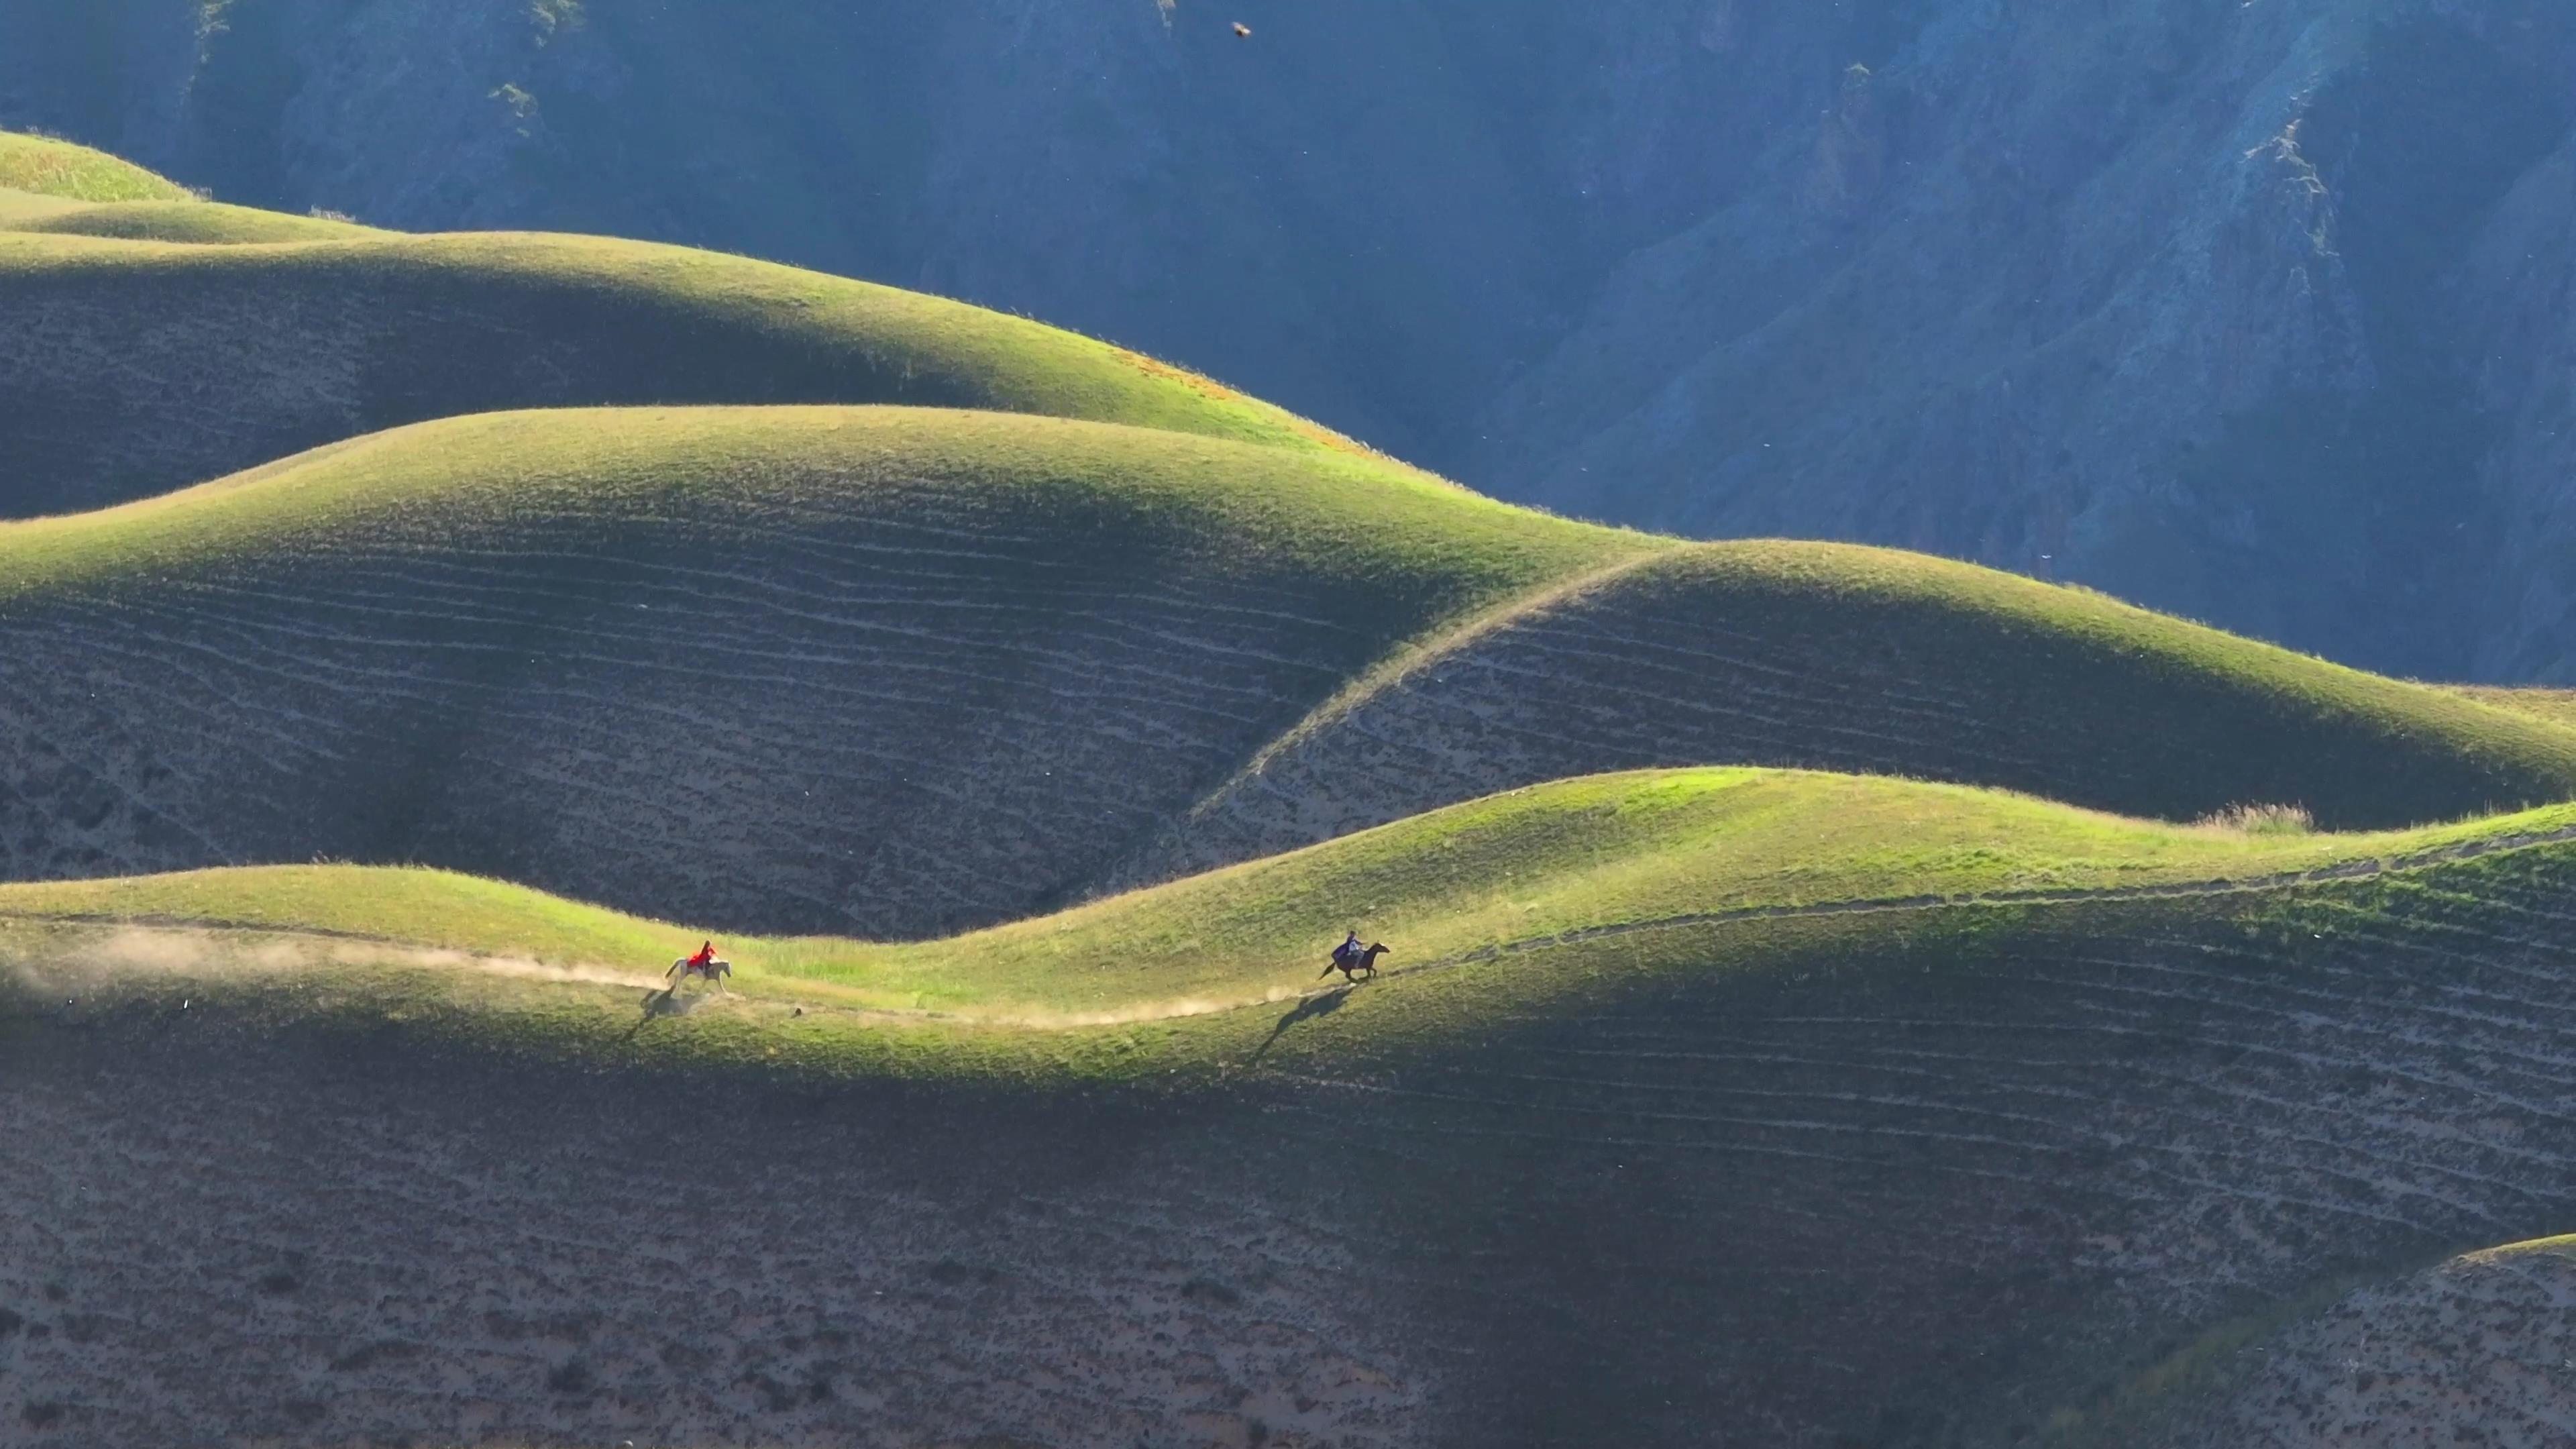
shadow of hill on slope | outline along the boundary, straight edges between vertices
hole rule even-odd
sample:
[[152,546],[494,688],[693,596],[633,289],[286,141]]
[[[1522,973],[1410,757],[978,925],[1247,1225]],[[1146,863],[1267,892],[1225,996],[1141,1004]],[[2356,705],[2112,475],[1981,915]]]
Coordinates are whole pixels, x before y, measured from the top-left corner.
[[[373,1359],[290,1443],[456,1433],[443,1385],[492,1352],[491,1323],[588,1322],[587,1337],[527,1334],[475,1405],[510,1426],[697,1430],[708,1391],[663,1365],[711,1342],[786,1383],[825,1360],[917,1363],[915,1345],[950,1340],[966,1358],[936,1394],[907,1379],[895,1406],[921,1433],[967,1433],[1012,1418],[1043,1443],[1092,1441],[1132,1408],[1198,1413],[1210,1384],[1311,1401],[1278,1337],[1347,1356],[1393,1393],[1337,1422],[1362,1443],[1944,1445],[2029,1439],[2058,1407],[2102,1395],[2258,1301],[2475,1241],[2545,1231],[2576,1195],[2576,1114],[2567,1103],[2576,960],[2551,923],[2576,881],[2576,848],[2558,844],[2376,880],[2215,899],[1740,922],[1575,944],[1368,985],[1281,1035],[1260,1073],[1230,1073],[1278,1024],[1270,1007],[1175,1026],[1032,1033],[1016,1062],[993,1054],[993,1028],[870,1026],[864,1054],[751,1001],[691,1012],[630,1049],[578,1045],[557,1082],[544,1043],[631,1026],[630,992],[506,981],[478,1005],[292,978],[115,978],[42,968],[11,1000],[1,1069],[35,1149],[0,1160],[0,1219],[67,1295],[29,1315],[81,1326],[20,1354],[8,1392],[124,1411],[138,1424],[267,1423],[307,1366],[388,1336],[382,1265],[527,1264],[504,1303],[418,1290],[391,1294],[405,1355]],[[1068,1340],[1090,1344],[1132,1393],[1022,1398],[1026,1375],[975,1371],[981,1363],[1065,1364]],[[858,1394],[745,1402],[743,1422],[849,1436],[885,1405]],[[143,1376],[175,1311],[228,1374]],[[544,1385],[569,1356],[626,1393],[572,1403]],[[638,1251],[715,1216],[745,1252]],[[188,1245],[165,1276],[109,1271],[149,1243]],[[252,1291],[287,1249],[313,1265],[292,1295]],[[746,1070],[685,1070],[684,1037],[717,1042]],[[66,1183],[93,1183],[82,1212],[25,1228]],[[1154,1325],[1216,1366],[1177,1381]],[[546,1113],[493,1113],[492,1101],[547,1101]],[[1084,1063],[1127,1059],[1123,1088]]]
[[[1408,1061],[1400,1050],[1344,1054],[1375,1035],[1401,1039],[1374,1015],[1459,1009],[1413,978],[1290,1035],[1273,1054],[1279,1069],[1313,1081],[1365,1084],[1349,1101],[1311,1108],[1310,1141],[1352,1139],[1391,1158],[1447,1138],[1443,1160],[1480,1150],[1517,1165],[1482,1184],[1410,1178],[1414,1233],[1444,1246],[1426,1277],[1532,1306],[1543,1331],[1496,1334],[1495,1376],[1521,1385],[1522,1438],[1900,1446],[2027,1441],[2062,1406],[2092,1402],[2204,1330],[2324,1278],[2389,1266],[2463,1243],[2562,1227],[2576,1195],[2576,959],[2550,920],[2570,887],[2570,851],[2557,845],[2515,858],[2266,900],[2064,908],[1977,919],[1882,919],[1854,932],[1803,922],[1726,937],[1573,948],[1500,967],[1452,992],[1496,991],[1479,1048]],[[1674,974],[1627,994],[1593,985],[1549,991],[1509,977]],[[1769,957],[1745,937],[1763,930],[1788,956]]]
[[[0,231],[0,310],[9,315],[14,345],[0,351],[0,446],[14,462],[0,515],[26,516],[109,505],[174,489],[352,436],[435,418],[494,410],[612,404],[880,403],[992,409],[1133,424],[1308,449],[1363,450],[1318,426],[1182,371],[1058,329],[942,299],[728,256],[608,239],[527,234],[412,237],[379,233],[293,246],[207,246]],[[152,217],[112,210],[33,223],[221,240],[252,234],[238,210],[175,208]],[[265,229],[301,232],[330,224],[280,217]]]
[[1780,760],[2010,787],[2182,819],[2244,801],[2303,803],[2330,826],[2389,826],[2576,794],[2576,734],[2437,691],[2369,677],[2073,592],[1914,556],[1809,544],[1686,546],[1517,511],[1365,458],[1015,415],[866,408],[558,412],[459,419],[344,443],[208,486],[103,512],[0,526],[0,790],[0,874],[40,879],[328,858],[439,864],[718,928],[921,936],[1004,920],[1127,882],[1295,845],[1509,786],[1636,765]]
[[[926,935],[1024,914],[1073,889],[1400,641],[1457,612],[1650,541],[1527,515],[1356,457],[1013,415],[895,408],[505,414],[419,426],[116,511],[0,526],[0,712],[12,725],[0,747],[0,873],[25,879],[317,857],[435,863],[729,929]],[[1354,570],[1372,580],[1365,593],[1332,586]]]
[[1715,762],[1893,774],[2002,787],[2128,815],[2190,820],[2240,802],[2303,804],[2326,829],[2380,828],[2576,796],[2576,733],[2427,688],[2365,675],[2081,592],[1927,557],[1839,545],[1754,542],[1683,547],[1622,562],[1576,584],[1511,604],[1385,666],[1308,719],[1121,869],[1120,881],[1153,881],[1270,854],[1502,789],[1601,771]]

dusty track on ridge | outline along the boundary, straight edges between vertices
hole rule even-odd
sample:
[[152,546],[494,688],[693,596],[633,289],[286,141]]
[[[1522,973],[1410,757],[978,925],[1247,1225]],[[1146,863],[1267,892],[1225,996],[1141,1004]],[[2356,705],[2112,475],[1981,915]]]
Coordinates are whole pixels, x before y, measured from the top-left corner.
[[[1751,906],[1597,925],[1509,940],[1378,971],[1373,979],[1417,976],[1552,949],[1649,933],[1750,921],[1853,916],[1999,907],[2103,904],[2241,896],[2383,877],[2491,855],[2576,841],[2576,825],[2556,830],[2490,837],[2393,857],[2373,857],[2240,879],[2213,879],[2121,887],[2014,890],[1966,896],[1920,896]],[[307,941],[340,948],[336,959],[471,970],[515,978],[660,990],[669,984],[662,976],[601,963],[553,962],[423,945],[394,938],[310,928],[277,928],[168,917],[45,916],[0,911],[0,922],[81,926],[163,936],[179,947],[191,935],[249,940]],[[830,1000],[831,983],[787,976],[776,979],[813,985],[825,994],[765,996],[751,983],[733,994],[748,1005],[783,1005],[872,1019],[1053,1030],[1177,1020],[1314,1000],[1348,989],[1346,984],[1223,999],[1196,997],[1083,1012],[1017,1011],[980,1012],[868,1006]],[[155,952],[126,952],[147,969]],[[159,953],[162,962],[177,962],[174,953]]]
[[[302,1024],[84,994],[13,1021],[0,1072],[29,1150],[0,1155],[0,1306],[26,1322],[1,1348],[0,1423],[34,1410],[61,1442],[184,1442],[202,1424],[283,1446],[414,1441],[835,1444],[1134,1442],[1151,1422],[1207,1412],[1209,1441],[1355,1444],[2003,1444],[2264,1301],[2567,1227],[2576,1206],[2576,850],[2501,836],[2403,860],[2337,861],[2263,899],[2263,929],[2224,909],[2008,910],[1965,951],[1943,930],[1835,932],[1813,969],[1641,973],[1633,987],[1497,1009],[1476,1033],[1387,1043],[1325,1023],[1287,1035],[1263,1069],[1173,1094],[996,1083],[990,1091],[552,1065],[345,1017]],[[2336,884],[2415,865],[2423,888]]]

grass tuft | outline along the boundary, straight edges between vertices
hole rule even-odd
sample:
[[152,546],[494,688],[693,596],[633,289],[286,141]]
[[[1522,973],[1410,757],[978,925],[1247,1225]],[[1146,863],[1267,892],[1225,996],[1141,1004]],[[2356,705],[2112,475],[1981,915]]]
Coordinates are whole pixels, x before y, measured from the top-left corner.
[[2303,836],[2314,833],[2315,821],[2308,808],[2295,804],[2251,804],[2239,803],[2203,816],[2194,822],[2195,827],[2253,836]]

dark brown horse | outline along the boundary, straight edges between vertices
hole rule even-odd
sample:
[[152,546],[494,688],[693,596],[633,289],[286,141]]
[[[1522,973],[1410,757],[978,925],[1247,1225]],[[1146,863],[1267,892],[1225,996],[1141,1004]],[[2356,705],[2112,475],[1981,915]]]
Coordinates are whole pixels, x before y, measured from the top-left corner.
[[1389,948],[1381,943],[1372,943],[1363,950],[1347,953],[1337,948],[1329,960],[1324,975],[1328,976],[1335,970],[1341,970],[1348,982],[1376,975],[1375,961],[1380,955],[1389,953]]

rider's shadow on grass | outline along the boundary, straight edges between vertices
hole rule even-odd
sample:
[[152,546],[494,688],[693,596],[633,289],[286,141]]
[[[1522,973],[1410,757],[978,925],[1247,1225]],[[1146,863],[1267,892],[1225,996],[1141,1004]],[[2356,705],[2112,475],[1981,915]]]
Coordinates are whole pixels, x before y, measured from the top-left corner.
[[676,985],[650,991],[645,994],[640,1003],[641,1012],[637,1021],[629,1030],[624,1039],[631,1041],[647,1025],[656,1019],[688,1015],[695,1007],[697,998],[678,997]]
[[1339,1009],[1348,999],[1353,987],[1346,984],[1320,995],[1303,999],[1294,1008],[1279,1019],[1270,1035],[1253,1054],[1246,1065],[1257,1066],[1274,1044],[1292,1028],[1300,1023],[1327,1015]]

